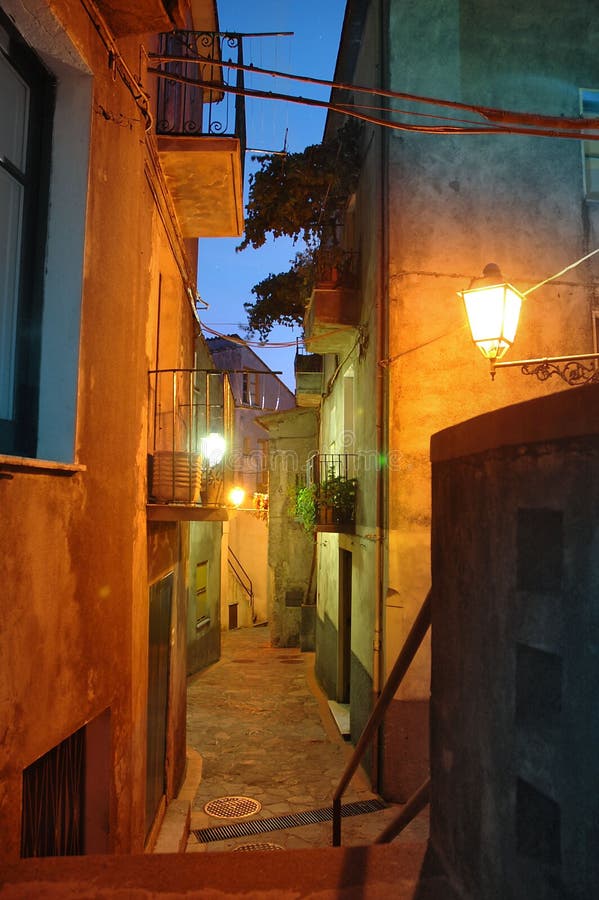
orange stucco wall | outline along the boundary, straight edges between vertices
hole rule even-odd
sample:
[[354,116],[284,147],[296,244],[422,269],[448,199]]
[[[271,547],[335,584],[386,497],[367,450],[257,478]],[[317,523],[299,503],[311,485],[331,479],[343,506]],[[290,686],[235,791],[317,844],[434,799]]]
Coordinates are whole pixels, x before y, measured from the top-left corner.
[[[156,365],[159,280],[161,284],[161,365],[192,365],[193,319],[163,222],[157,212],[144,135],[144,121],[131,95],[108,66],[108,54],[81,5],[58,0],[52,4],[56,27],[62,25],[79,60],[93,75],[83,283],[81,289],[81,326],[74,468],[42,467],[0,457],[0,470],[11,477],[0,479],[0,570],[1,598],[0,709],[0,859],[19,857],[22,770],[89,721],[110,709],[109,850],[120,853],[143,850],[144,834],[148,618],[148,583],[176,565],[185,543],[175,523],[167,540],[161,540],[158,525],[149,536],[146,523],[147,414],[147,371]],[[171,640],[168,746],[168,790],[175,791],[184,767],[185,659],[185,564],[180,566]],[[139,66],[139,40],[129,39],[120,47],[133,71]],[[25,24],[35,45],[35,22],[27,8],[47,5],[30,3],[17,24]],[[48,65],[52,66],[52,48],[43,51]]]

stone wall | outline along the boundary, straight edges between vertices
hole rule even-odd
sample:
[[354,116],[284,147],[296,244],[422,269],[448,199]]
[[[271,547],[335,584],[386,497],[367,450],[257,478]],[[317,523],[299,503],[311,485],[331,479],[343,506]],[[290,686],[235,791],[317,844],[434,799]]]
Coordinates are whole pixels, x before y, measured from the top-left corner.
[[307,623],[311,611],[302,614],[302,606],[314,603],[314,596],[308,593],[313,564],[314,540],[293,517],[292,506],[297,475],[304,474],[306,461],[317,447],[317,412],[310,408],[293,410],[261,417],[260,421],[268,430],[270,439],[269,496],[269,531],[268,562],[270,574],[268,600],[268,616],[271,626],[271,638],[274,646],[298,646],[303,633],[302,647],[311,641]]
[[599,816],[597,751],[599,728],[595,690],[599,677],[596,643],[599,572],[599,386],[590,386],[496,411],[435,435],[431,444],[433,475],[432,562],[433,574],[431,740],[431,840],[446,866],[472,900],[490,900],[508,896],[517,900],[581,900],[595,895],[599,887],[599,864],[596,852]]

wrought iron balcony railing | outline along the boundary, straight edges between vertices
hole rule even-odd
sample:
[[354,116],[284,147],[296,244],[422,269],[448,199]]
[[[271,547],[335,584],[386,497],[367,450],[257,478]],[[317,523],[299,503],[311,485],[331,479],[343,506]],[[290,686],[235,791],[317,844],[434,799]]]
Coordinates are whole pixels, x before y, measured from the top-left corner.
[[322,246],[314,253],[315,269],[315,286],[331,285],[335,287],[356,288],[358,284],[358,252],[348,251],[336,246]]
[[[227,83],[227,60],[223,61],[223,51],[228,52],[230,63],[243,65],[242,35],[230,33],[174,31],[159,35],[159,48],[156,56],[162,70],[173,78],[158,77],[156,129],[157,134],[176,136],[234,136],[240,138],[243,162],[246,142],[245,125],[245,101],[242,94],[234,95],[221,89]],[[244,90],[244,72],[240,69],[236,71],[229,69],[237,89]],[[176,81],[177,77],[190,81]],[[166,61],[170,56],[175,60]]]
[[306,484],[313,489],[317,511],[317,520],[316,529],[322,531],[347,531],[353,529],[355,521],[358,480],[358,454],[327,453],[312,455],[308,460],[306,468]]
[[169,369],[149,371],[149,468],[148,491],[151,503],[214,506],[224,506],[226,457],[231,430],[232,404],[227,374],[218,371],[201,369]]

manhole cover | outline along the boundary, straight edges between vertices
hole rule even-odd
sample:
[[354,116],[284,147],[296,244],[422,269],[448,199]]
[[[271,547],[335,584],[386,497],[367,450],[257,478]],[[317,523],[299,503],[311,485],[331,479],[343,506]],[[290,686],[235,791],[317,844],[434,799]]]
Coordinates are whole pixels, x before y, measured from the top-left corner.
[[233,852],[244,851],[261,851],[265,850],[268,851],[283,850],[284,848],[280,845],[272,843],[250,843],[235,847]]
[[236,796],[225,796],[207,802],[204,807],[204,811],[209,815],[220,818],[243,818],[253,815],[261,810],[261,803],[253,798]]

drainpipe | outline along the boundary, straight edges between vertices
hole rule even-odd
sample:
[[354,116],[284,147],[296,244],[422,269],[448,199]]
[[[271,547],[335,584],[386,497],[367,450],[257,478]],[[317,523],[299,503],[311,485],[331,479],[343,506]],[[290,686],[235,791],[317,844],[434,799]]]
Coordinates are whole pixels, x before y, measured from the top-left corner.
[[[388,227],[389,223],[387,182],[388,178],[388,131],[381,128],[380,137],[379,269],[376,308],[376,439],[377,464],[376,507],[376,591],[373,654],[373,695],[378,698],[384,680],[383,627],[387,565],[387,516],[388,476],[387,455],[388,433],[388,368],[380,364],[388,355],[387,313],[388,273]],[[388,0],[379,0],[379,36],[380,86],[385,89],[388,84],[388,56],[387,41],[389,14]],[[378,788],[380,748],[380,730],[373,746],[373,782]]]

